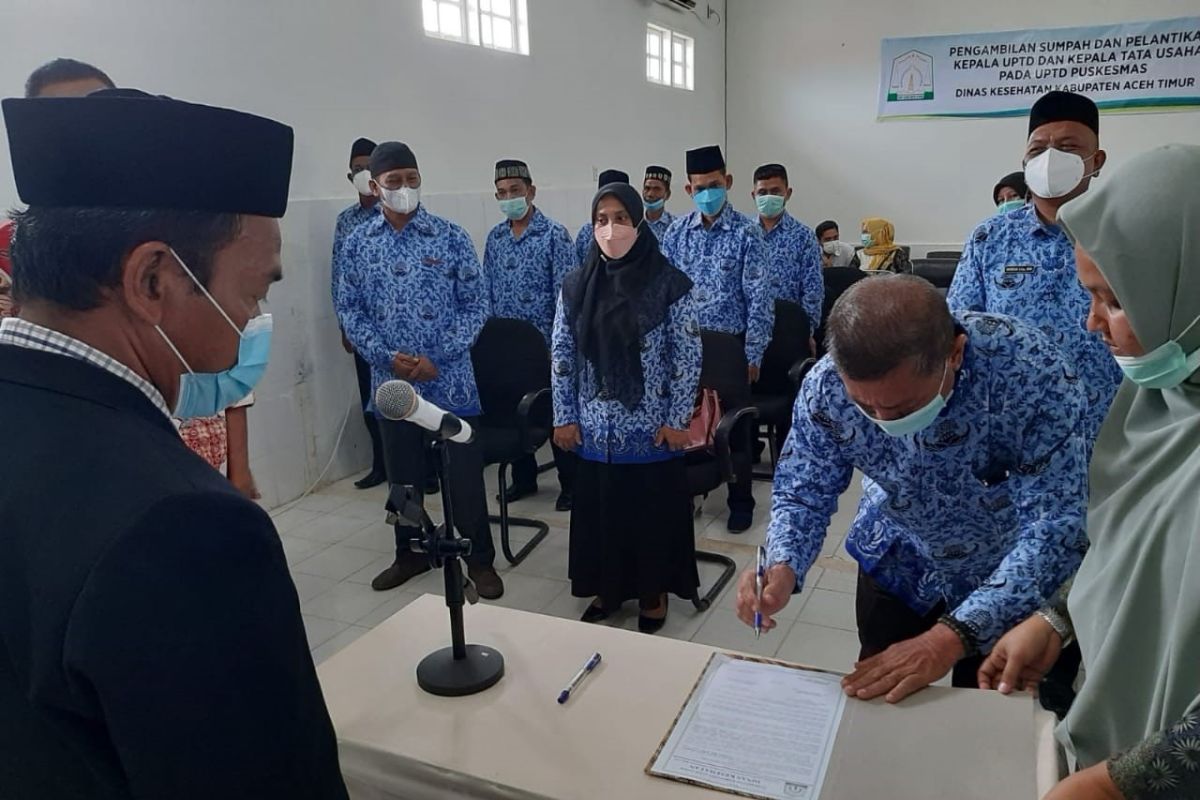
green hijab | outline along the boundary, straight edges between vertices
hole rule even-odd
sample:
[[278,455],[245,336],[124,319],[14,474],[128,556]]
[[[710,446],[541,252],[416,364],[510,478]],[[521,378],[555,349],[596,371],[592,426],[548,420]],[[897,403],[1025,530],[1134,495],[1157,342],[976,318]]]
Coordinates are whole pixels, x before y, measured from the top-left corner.
[[[1164,390],[1145,389],[1125,380],[1097,440],[1092,461],[1088,530],[1091,545],[1070,591],[1069,606],[1087,673],[1080,693],[1057,736],[1083,767],[1098,763],[1177,723],[1182,716],[1200,709],[1200,372],[1178,387]],[[1132,158],[1099,187],[1062,207],[1059,223],[1096,264],[1125,311],[1133,331],[1147,352],[1181,335],[1200,314],[1200,146],[1169,145]],[[1200,325],[1179,341],[1187,354],[1200,348]]]

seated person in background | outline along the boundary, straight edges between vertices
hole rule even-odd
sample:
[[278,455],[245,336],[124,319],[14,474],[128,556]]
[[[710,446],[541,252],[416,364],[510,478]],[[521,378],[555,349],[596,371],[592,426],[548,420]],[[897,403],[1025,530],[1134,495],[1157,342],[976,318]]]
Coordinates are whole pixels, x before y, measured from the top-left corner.
[[[372,395],[386,381],[394,378],[409,381],[422,397],[473,425],[481,411],[470,352],[489,315],[489,299],[472,241],[460,226],[428,212],[420,201],[422,179],[413,150],[401,142],[383,142],[370,155],[372,189],[381,199],[382,213],[353,229],[337,254],[340,285],[335,293],[340,326],[356,351],[372,366]],[[494,552],[485,493],[481,444],[477,438],[469,443],[449,443],[449,473],[455,525],[462,537],[472,540],[473,549],[465,562],[481,597],[497,600],[504,592],[503,582],[493,567]],[[431,436],[413,421],[379,419],[388,483],[415,487],[423,495]],[[413,526],[396,524],[396,561],[371,581],[377,592],[391,589],[430,569],[429,557],[411,550],[410,540],[420,532]]]
[[[768,630],[819,555],[832,516],[856,469],[865,474],[863,499],[846,539],[846,549],[859,563],[857,617],[862,659],[843,683],[848,694],[865,700],[881,696],[894,703],[953,671],[954,686],[976,687],[978,665],[1000,636],[1047,601],[1078,566],[1085,550],[1086,452],[1081,432],[1085,402],[1060,353],[1040,331],[1007,317],[973,313],[953,315],[934,286],[917,277],[886,275],[858,282],[839,299],[828,323],[828,353],[806,377],[796,403],[793,425],[775,474],[768,542],[769,569],[761,607]],[[754,573],[743,574],[736,599],[739,618],[751,625],[756,605]]]
[[1036,683],[1074,634],[1082,650],[1085,675],[1080,692],[1056,735],[1081,768],[1046,796],[1046,800],[1094,798],[1169,800],[1200,797],[1200,552],[1197,535],[1200,508],[1200,316],[1200,203],[1200,146],[1170,145],[1132,158],[1102,187],[1063,206],[1058,220],[1075,243],[1075,262],[1081,282],[1091,295],[1088,326],[1101,334],[1126,376],[1096,442],[1090,475],[1091,494],[1087,530],[1090,547],[1072,584],[1053,603],[1002,638],[980,672],[980,686],[1007,692]]
[[[526,162],[511,159],[496,162],[494,181],[499,207],[506,219],[493,227],[486,240],[483,269],[493,317],[524,320],[534,325],[544,336],[549,349],[557,297],[566,274],[576,267],[575,250],[568,232],[564,226],[548,217],[534,205],[537,190]],[[508,491],[508,502],[537,493],[538,467],[535,454],[530,453],[511,465],[513,482]],[[574,456],[552,445],[561,490],[556,503],[556,511],[570,511],[572,499]]]
[[817,226],[815,233],[821,248],[822,267],[827,268],[835,268],[858,267],[859,263],[856,250],[853,245],[840,241],[840,230],[836,221],[826,220]]
[[870,271],[887,271],[897,273],[909,273],[912,269],[909,259],[902,248],[895,244],[894,226],[888,220],[881,218],[865,218],[861,224],[861,241],[863,246],[859,257],[863,269]]
[[993,190],[993,201],[999,214],[1003,214],[1023,207],[1027,201],[1029,193],[1022,170],[1005,175],[996,185]]
[[[590,221],[582,225],[576,236],[575,241],[576,262],[581,265],[586,261],[589,251],[593,244],[592,222]],[[606,169],[599,174],[598,183],[598,189],[615,182],[629,184],[629,175],[623,171],[614,169]]]
[[699,384],[701,343],[695,307],[690,294],[693,282],[665,259],[643,218],[642,200],[629,184],[615,183],[601,188],[593,202],[595,241],[586,264],[566,277],[557,309],[553,341],[554,438],[559,447],[580,453],[574,507],[571,517],[569,571],[574,597],[595,597],[581,619],[592,622],[604,619],[627,600],[639,600],[639,629],[650,634],[665,624],[668,593],[691,599],[699,583],[694,546],[693,519],[683,452]]
[[115,84],[102,70],[89,64],[68,58],[57,58],[39,67],[28,77],[25,88],[25,98],[52,97],[82,97],[98,90],[115,88]]
[[252,393],[220,414],[183,420],[178,423],[180,436],[190,449],[227,477],[230,482],[249,499],[260,499],[261,495],[257,488],[250,468],[248,442],[247,410],[255,401]]

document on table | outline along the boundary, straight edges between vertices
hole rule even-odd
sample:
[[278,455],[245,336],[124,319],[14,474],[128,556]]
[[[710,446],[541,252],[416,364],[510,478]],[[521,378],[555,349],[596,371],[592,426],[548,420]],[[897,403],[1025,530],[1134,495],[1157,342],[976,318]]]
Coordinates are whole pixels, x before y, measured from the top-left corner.
[[648,774],[696,784],[746,796],[771,800],[818,800],[846,700],[839,676],[778,663],[716,653],[710,660],[674,726],[647,769]]

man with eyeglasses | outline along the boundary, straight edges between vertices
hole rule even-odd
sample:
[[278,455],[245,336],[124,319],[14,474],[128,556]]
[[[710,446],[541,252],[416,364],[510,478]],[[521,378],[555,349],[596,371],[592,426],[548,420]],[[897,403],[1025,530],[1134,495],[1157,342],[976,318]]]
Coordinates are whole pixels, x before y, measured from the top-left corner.
[[1084,327],[1090,299],[1076,277],[1074,245],[1056,222],[1059,207],[1085,192],[1106,162],[1106,153],[1098,145],[1099,111],[1093,100],[1078,94],[1053,90],[1039,99],[1031,109],[1024,163],[1025,178],[1033,201],[1017,211],[990,217],[978,226],[967,241],[947,299],[954,311],[981,311],[1012,316],[1041,328],[1062,350],[1076,380],[1081,381],[1090,410],[1084,422],[1087,442],[1094,441],[1123,375],[1102,340]]
[[[492,228],[486,240],[483,267],[493,317],[525,320],[541,331],[549,347],[557,297],[564,277],[577,266],[574,246],[566,227],[548,217],[533,204],[537,191],[527,164],[521,160],[507,159],[496,162],[494,178],[499,209],[506,219]],[[506,494],[509,503],[538,492],[536,456],[530,454],[513,464],[513,482]],[[553,447],[561,491],[556,503],[556,511],[571,511],[573,454]]]

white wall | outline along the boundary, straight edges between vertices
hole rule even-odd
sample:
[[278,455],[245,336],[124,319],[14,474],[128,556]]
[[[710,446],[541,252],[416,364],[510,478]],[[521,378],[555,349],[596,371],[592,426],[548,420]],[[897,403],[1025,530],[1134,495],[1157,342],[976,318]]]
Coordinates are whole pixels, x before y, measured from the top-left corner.
[[[731,0],[728,14],[729,142],[739,207],[752,208],[747,196],[754,167],[773,160],[788,165],[795,191],[791,211],[812,225],[828,217],[840,221],[843,239],[858,241],[858,222],[866,216],[884,216],[895,223],[899,240],[910,243],[960,246],[974,224],[993,211],[989,193],[1000,176],[1020,168],[1027,127],[1027,119],[875,121],[881,38],[1096,24],[1200,14],[1200,0],[1006,0],[992,3],[928,0]],[[1101,141],[1113,165],[1153,145],[1173,141],[1200,142],[1200,112],[1102,116]]]
[[[586,218],[596,168],[618,167],[638,176],[647,163],[663,163],[682,173],[683,151],[689,147],[723,140],[723,29],[715,18],[705,22],[646,0],[529,0],[531,56],[525,57],[431,39],[423,35],[419,0],[104,0],[8,0],[0,6],[0,93],[19,96],[28,71],[53,57],[71,56],[101,66],[121,85],[249,111],[288,122],[297,130],[290,208],[283,224],[287,277],[270,298],[277,325],[272,363],[250,415],[252,463],[266,502],[273,505],[297,496],[323,468],[346,410],[357,402],[351,361],[341,350],[330,303],[328,258],[334,216],[354,195],[345,177],[349,145],[357,136],[408,141],[422,165],[428,207],[465,225],[480,246],[488,228],[499,219],[491,193],[492,164],[502,156],[528,159],[539,189],[539,206],[574,232]],[[645,23],[652,19],[696,38],[696,89],[693,93],[653,86],[644,81]],[[327,480],[363,469],[370,457],[357,409]],[[1,159],[0,204],[8,208],[17,202],[8,159]],[[685,209],[687,197],[679,190],[671,206]],[[724,0],[710,2],[723,15]]]

